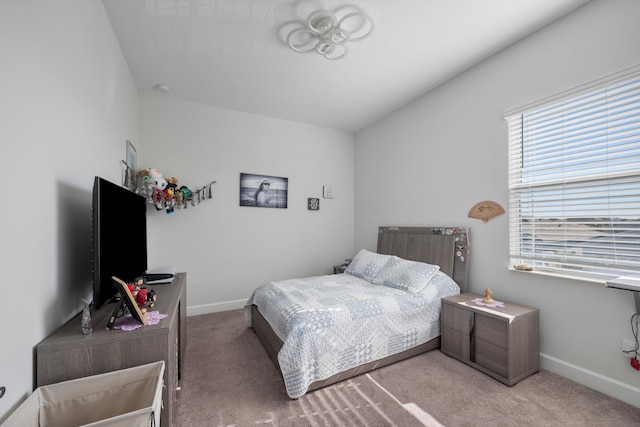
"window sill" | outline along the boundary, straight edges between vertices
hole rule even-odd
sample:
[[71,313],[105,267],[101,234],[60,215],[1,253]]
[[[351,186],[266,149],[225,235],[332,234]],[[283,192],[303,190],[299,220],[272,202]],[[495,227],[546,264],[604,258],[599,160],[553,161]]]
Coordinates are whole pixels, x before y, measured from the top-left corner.
[[589,276],[584,276],[573,274],[565,274],[557,272],[535,269],[531,271],[519,270],[511,266],[507,270],[523,274],[535,275],[540,276],[545,276],[573,280],[598,284],[605,285],[606,280],[610,279],[601,276],[597,277]]

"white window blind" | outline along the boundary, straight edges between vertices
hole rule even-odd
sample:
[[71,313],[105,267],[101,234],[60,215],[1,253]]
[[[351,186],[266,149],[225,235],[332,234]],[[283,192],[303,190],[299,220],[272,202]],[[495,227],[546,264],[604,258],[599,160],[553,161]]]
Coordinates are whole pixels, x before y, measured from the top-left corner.
[[636,67],[634,72],[565,96],[507,115],[509,139],[509,190],[510,253],[513,263],[525,263],[538,269],[571,276],[601,278],[640,273],[640,73]]

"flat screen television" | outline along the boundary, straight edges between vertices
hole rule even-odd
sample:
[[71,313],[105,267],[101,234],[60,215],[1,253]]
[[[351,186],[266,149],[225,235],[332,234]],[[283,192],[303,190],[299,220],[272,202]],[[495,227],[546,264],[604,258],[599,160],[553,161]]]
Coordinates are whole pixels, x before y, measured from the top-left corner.
[[92,196],[92,226],[93,300],[94,308],[98,309],[113,298],[118,290],[110,277],[115,276],[128,283],[143,275],[147,269],[146,202],[145,198],[127,189],[96,176]]

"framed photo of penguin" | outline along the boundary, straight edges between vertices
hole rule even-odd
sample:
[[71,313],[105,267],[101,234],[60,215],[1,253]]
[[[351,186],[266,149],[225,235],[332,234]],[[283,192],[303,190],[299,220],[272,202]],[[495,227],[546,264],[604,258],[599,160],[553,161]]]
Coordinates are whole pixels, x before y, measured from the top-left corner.
[[288,208],[288,178],[248,173],[240,173],[240,206],[271,208]]

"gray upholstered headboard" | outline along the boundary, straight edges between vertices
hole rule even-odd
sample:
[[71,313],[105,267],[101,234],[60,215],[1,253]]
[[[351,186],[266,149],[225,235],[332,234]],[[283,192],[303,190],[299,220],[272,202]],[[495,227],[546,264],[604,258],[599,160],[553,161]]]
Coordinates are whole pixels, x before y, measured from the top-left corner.
[[453,278],[460,287],[462,292],[467,291],[469,257],[470,253],[469,236],[469,229],[462,227],[399,227],[388,226],[379,228],[377,249],[378,253],[398,256],[405,259],[427,263],[440,266],[440,270]]

